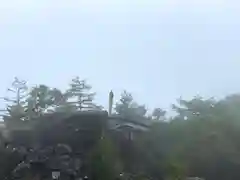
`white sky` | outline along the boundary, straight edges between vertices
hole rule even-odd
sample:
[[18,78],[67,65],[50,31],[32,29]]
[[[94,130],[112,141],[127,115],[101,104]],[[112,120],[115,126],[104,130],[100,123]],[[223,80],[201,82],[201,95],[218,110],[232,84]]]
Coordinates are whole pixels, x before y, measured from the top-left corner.
[[6,1],[0,0],[0,59],[2,67],[0,74],[1,87],[0,92],[2,96],[6,95],[6,89],[15,75],[28,80],[30,84],[44,83],[51,86],[55,86],[61,89],[65,89],[68,82],[73,76],[78,75],[83,78],[87,78],[93,86],[94,90],[98,93],[97,100],[100,104],[106,105],[109,90],[113,89],[117,97],[123,89],[129,89],[140,103],[146,103],[149,108],[158,107],[168,108],[170,104],[175,102],[175,99],[181,96],[188,98],[198,93],[207,96],[215,96],[220,97],[227,94],[240,91],[239,79],[240,55],[240,2],[236,0],[166,0],[159,1],[155,0],[88,0],[84,1],[76,0],[43,0],[39,1],[25,0],[10,0]]

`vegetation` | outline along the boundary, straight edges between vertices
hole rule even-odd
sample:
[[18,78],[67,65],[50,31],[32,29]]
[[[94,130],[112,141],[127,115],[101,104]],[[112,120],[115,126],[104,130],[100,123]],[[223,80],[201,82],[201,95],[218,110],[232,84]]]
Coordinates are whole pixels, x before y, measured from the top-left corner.
[[[92,167],[92,179],[112,179],[121,178],[125,179],[130,177],[133,179],[183,179],[186,177],[202,177],[208,180],[233,180],[240,179],[240,175],[238,171],[240,167],[240,95],[236,94],[228,96],[221,100],[217,100],[213,98],[207,99],[198,96],[188,100],[179,99],[172,107],[176,114],[176,116],[170,118],[166,117],[166,111],[158,107],[151,112],[148,112],[145,105],[137,103],[129,92],[124,91],[116,106],[114,113],[127,117],[150,123],[148,132],[138,134],[132,143],[122,146],[114,142],[111,134],[100,140],[89,160]],[[7,105],[3,112],[3,119],[7,125],[10,120],[21,121],[32,121],[36,116],[40,116],[46,113],[63,112],[69,113],[73,112],[89,110],[89,109],[98,110],[102,108],[94,102],[95,93],[91,92],[91,87],[86,82],[77,77],[72,80],[69,88],[64,92],[56,88],[51,88],[45,85],[40,85],[33,88],[27,87],[27,83],[16,78],[10,91],[15,94],[13,98],[4,98]],[[1,150],[1,163],[5,157],[6,152]],[[9,170],[9,165],[5,164],[1,164],[1,167],[6,166]]]

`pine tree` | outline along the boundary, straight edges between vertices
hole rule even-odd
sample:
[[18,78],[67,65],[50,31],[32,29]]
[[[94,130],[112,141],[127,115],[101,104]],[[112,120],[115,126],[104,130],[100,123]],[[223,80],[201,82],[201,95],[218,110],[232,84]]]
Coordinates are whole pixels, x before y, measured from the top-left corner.
[[165,120],[166,111],[165,111],[160,108],[155,108],[152,113],[152,118],[155,120]]
[[68,104],[71,104],[71,106],[76,106],[78,111],[79,110],[82,111],[87,110],[98,109],[98,108],[93,102],[93,98],[94,100],[95,93],[90,92],[92,88],[89,84],[87,84],[86,80],[80,80],[79,76],[75,78],[71,80],[73,81],[70,84],[70,88],[67,90],[66,95],[68,98],[69,99]]
[[146,113],[147,113],[147,109],[146,109],[145,105],[140,105],[134,101],[134,100],[131,94],[126,91],[124,91],[121,95],[121,97],[119,103],[117,103],[115,109],[116,113],[126,117],[145,117]]
[[26,81],[18,79],[16,76],[12,84],[11,88],[8,88],[7,90],[8,92],[14,94],[9,97],[5,97],[3,98],[7,105],[6,109],[2,110],[3,113],[4,111],[4,117],[7,117],[19,119],[24,118],[25,114],[25,110],[26,102],[27,91],[28,87],[27,86]]
[[42,115],[42,114],[51,112],[55,112],[56,107],[57,107],[65,102],[65,98],[61,91],[59,89],[55,88],[51,88],[45,85],[41,85],[43,84],[40,85],[35,87],[30,91],[28,99],[28,114],[30,117],[30,118]]

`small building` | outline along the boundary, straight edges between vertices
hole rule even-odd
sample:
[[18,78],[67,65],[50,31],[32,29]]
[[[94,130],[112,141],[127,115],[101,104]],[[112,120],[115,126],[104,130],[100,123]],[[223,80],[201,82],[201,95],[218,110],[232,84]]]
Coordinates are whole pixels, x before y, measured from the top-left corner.
[[108,130],[118,132],[124,135],[124,137],[128,139],[129,140],[133,140],[136,134],[144,132],[148,130],[150,124],[147,123],[146,119],[142,120],[144,119],[140,118],[136,120],[132,118],[129,118],[118,115],[113,115],[108,117]]
[[187,177],[186,180],[205,180],[205,179],[198,177]]

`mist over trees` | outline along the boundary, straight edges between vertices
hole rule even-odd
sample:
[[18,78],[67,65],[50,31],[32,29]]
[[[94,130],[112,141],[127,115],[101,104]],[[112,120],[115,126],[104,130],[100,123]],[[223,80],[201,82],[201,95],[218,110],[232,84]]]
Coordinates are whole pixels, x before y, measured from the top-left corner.
[[[219,100],[212,98],[208,99],[198,96],[194,97],[190,100],[179,99],[172,105],[172,109],[176,112],[176,116],[169,118],[165,117],[167,112],[159,107],[157,107],[150,113],[144,104],[135,101],[133,94],[124,91],[115,105],[114,113],[118,114],[122,116],[146,121],[150,124],[149,129],[146,133],[140,135],[135,138],[132,147],[133,151],[129,151],[127,155],[111,158],[110,163],[114,159],[120,159],[122,168],[126,173],[133,174],[138,179],[181,179],[185,177],[201,177],[212,180],[235,180],[240,179],[239,171],[240,167],[240,95],[236,94],[227,96],[223,99]],[[73,112],[91,110],[100,110],[104,108],[93,100],[98,92],[92,92],[91,86],[84,80],[74,77],[65,92],[55,88],[40,84],[34,87],[28,87],[26,81],[15,78],[12,84],[8,89],[9,96],[3,98],[7,107],[2,110],[3,119],[6,123],[9,119],[14,119],[20,121],[30,121],[32,118],[41,116],[46,113],[63,112]],[[111,146],[108,141],[104,149],[100,150],[109,154]],[[108,164],[109,169],[112,166]],[[94,160],[94,164],[98,163]]]

